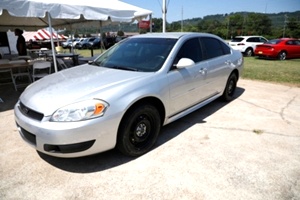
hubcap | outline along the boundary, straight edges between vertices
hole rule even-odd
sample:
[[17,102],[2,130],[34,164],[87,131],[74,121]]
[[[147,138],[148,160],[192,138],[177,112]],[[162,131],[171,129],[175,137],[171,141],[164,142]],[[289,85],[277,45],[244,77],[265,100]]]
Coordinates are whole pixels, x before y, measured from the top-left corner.
[[138,137],[142,137],[144,134],[145,136],[145,134],[147,130],[147,126],[143,123],[139,124],[136,128],[136,134]]
[[280,60],[284,60],[286,56],[286,54],[285,53],[281,53],[280,56]]
[[150,135],[151,129],[151,124],[148,118],[147,117],[142,115],[137,119],[136,124],[133,125],[132,130],[131,140],[134,145],[137,146],[144,145],[142,144],[147,143],[149,135]]

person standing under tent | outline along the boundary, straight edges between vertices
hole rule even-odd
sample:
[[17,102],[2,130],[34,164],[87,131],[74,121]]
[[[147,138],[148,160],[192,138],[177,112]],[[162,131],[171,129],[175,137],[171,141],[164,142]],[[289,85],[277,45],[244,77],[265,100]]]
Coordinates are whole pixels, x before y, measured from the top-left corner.
[[22,56],[27,55],[26,44],[25,39],[22,34],[23,34],[23,31],[20,29],[15,29],[15,35],[18,36],[16,47],[18,52],[19,56]]

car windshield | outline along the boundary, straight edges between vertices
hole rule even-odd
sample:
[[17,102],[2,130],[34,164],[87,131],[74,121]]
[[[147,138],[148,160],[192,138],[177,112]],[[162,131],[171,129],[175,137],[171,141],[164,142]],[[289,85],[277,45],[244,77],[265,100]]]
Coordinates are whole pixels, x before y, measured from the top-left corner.
[[281,42],[281,40],[279,39],[272,39],[274,40],[270,40],[265,43],[266,44],[277,44]]
[[178,39],[154,38],[129,38],[118,43],[101,55],[93,64],[104,67],[113,68],[124,70],[140,71],[147,72],[153,72],[159,70],[162,66],[168,56],[170,52],[177,40]]

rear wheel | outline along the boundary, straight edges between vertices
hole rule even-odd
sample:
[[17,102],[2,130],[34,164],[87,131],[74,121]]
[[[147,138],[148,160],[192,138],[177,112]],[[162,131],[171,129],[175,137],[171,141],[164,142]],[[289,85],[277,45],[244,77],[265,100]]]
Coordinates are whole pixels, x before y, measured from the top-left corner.
[[251,48],[247,48],[245,52],[246,56],[250,56],[249,57],[253,56],[253,49]]
[[124,154],[130,156],[138,156],[142,155],[150,150],[155,143],[159,134],[161,126],[161,121],[159,113],[155,107],[151,105],[143,104],[145,105],[140,105],[128,111],[122,120],[119,129],[117,141],[117,148]]
[[237,81],[237,77],[235,73],[232,73],[228,79],[225,89],[223,93],[222,98],[225,101],[230,101],[232,100],[236,89]]
[[286,59],[287,53],[285,51],[281,51],[278,55],[278,59],[281,60],[285,60]]

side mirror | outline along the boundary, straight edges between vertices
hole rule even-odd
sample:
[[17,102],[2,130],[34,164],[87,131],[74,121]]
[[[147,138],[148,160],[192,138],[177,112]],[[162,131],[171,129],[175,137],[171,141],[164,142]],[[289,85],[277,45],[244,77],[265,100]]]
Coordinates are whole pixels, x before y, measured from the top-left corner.
[[181,58],[177,64],[176,67],[179,69],[189,67],[194,65],[195,63],[194,61],[188,58]]

